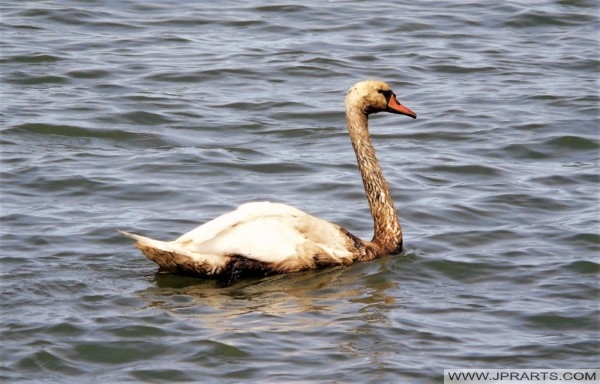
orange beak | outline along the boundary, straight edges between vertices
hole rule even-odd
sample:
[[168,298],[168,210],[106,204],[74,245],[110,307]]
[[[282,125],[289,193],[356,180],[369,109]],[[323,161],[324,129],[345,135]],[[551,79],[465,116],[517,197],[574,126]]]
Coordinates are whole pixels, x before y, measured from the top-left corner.
[[415,120],[417,116],[415,112],[404,106],[397,100],[395,95],[392,94],[392,95],[389,99],[387,106],[387,110],[388,112],[400,114],[409,116],[413,118]]

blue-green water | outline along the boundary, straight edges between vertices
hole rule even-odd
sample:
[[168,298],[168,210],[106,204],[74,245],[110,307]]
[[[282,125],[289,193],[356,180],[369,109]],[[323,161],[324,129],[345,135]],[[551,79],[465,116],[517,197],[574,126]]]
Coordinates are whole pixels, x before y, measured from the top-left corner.
[[[599,84],[598,5],[593,1],[419,2],[282,2],[270,4],[247,0],[226,3],[115,1],[4,1],[1,6],[1,203],[2,381],[63,383],[184,382],[222,383],[253,382],[393,383],[440,382],[445,368],[597,368],[599,344]],[[343,268],[240,281],[229,288],[189,277],[163,275],[114,229],[121,228],[168,240],[247,201],[282,201],[339,224],[367,239],[373,227],[344,123],[343,100],[349,85],[369,77],[389,81],[401,101],[420,115],[418,119],[374,115],[371,124],[373,139],[399,211],[405,235],[406,254]]]

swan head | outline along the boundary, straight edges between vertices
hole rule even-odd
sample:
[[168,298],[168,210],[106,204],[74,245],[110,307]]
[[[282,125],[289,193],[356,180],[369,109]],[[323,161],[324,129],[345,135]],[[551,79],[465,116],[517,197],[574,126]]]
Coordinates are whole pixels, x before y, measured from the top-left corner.
[[375,80],[360,81],[350,88],[346,97],[346,104],[347,108],[360,108],[366,115],[383,111],[392,113],[405,115],[414,118],[418,117],[415,113],[400,103],[397,99],[395,94],[386,82]]

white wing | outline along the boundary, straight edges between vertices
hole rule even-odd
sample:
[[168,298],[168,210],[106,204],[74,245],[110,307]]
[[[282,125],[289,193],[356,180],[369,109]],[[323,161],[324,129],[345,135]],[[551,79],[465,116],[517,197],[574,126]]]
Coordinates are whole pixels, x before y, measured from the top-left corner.
[[317,246],[337,258],[348,258],[352,256],[347,247],[347,237],[338,226],[310,215],[298,209],[284,204],[265,202],[255,202],[242,205],[236,210],[221,216],[183,235],[173,242],[189,251],[202,254],[239,255],[263,262],[278,263],[290,258],[314,256],[305,254]]

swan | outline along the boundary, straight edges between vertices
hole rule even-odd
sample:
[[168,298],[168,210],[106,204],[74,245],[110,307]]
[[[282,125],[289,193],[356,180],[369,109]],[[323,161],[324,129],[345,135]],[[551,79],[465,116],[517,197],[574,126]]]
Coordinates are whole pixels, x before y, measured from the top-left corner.
[[119,230],[122,234],[136,240],[135,246],[149,259],[158,264],[161,270],[173,273],[223,280],[231,282],[242,276],[262,276],[277,273],[286,273],[337,265],[348,265],[360,261],[369,261],[387,255],[401,253],[403,240],[401,226],[389,189],[377,159],[368,130],[368,115],[383,111],[416,118],[416,114],[399,102],[388,84],[382,81],[368,80],[357,83],[350,88],[345,99],[346,123],[357,160],[374,223],[374,234],[372,240],[364,241],[339,226],[284,204],[268,202],[252,202],[241,205],[236,210],[222,215],[192,230],[173,241],[161,241]]

